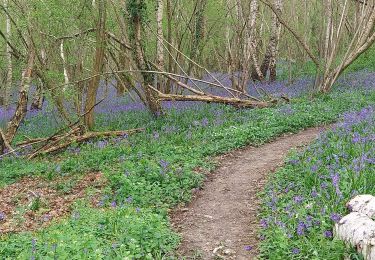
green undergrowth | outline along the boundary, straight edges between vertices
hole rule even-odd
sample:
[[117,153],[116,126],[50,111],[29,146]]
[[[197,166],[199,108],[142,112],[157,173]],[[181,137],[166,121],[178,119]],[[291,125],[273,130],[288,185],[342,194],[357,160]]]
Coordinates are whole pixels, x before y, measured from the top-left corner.
[[[166,117],[154,120],[146,113],[135,112],[99,115],[97,130],[124,129],[146,127],[145,132],[122,138],[114,138],[110,140],[99,140],[79,146],[72,147],[64,153],[26,162],[18,158],[5,159],[0,162],[0,186],[9,185],[24,176],[41,176],[48,179],[63,175],[81,175],[88,172],[101,171],[108,180],[107,195],[102,198],[98,209],[80,205],[73,210],[78,215],[78,220],[71,217],[38,232],[28,232],[1,236],[0,241],[0,256],[11,259],[23,259],[34,256],[38,259],[53,259],[54,249],[59,259],[72,259],[67,256],[77,255],[77,259],[145,259],[149,257],[159,259],[172,250],[178,243],[178,238],[169,230],[167,210],[178,204],[189,201],[193,189],[200,186],[204,178],[201,170],[212,170],[215,166],[212,157],[249,144],[259,145],[269,141],[286,132],[296,132],[305,128],[334,122],[341,113],[350,110],[357,110],[375,102],[375,92],[363,92],[359,91],[335,93],[312,100],[305,97],[294,99],[292,103],[264,109],[238,110],[228,106],[200,104],[182,111],[172,110]],[[105,225],[106,232],[97,231],[98,225]],[[140,234],[140,230],[147,230],[147,236]],[[33,238],[38,242],[33,248]],[[37,136],[37,133],[27,133],[31,136]]]
[[261,217],[262,232],[261,255],[262,259],[363,259],[353,249],[345,247],[343,242],[333,238],[333,227],[344,215],[349,214],[345,204],[354,196],[358,194],[370,194],[375,195],[375,134],[375,106],[364,109],[357,113],[346,114],[342,122],[334,129],[322,135],[305,150],[299,153],[293,153],[287,161],[287,165],[272,176],[262,196],[263,202]]

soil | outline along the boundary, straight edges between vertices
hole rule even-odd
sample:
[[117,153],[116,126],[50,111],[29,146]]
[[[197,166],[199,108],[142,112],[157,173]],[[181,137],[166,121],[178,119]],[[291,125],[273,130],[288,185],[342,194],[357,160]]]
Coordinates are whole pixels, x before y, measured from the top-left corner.
[[275,170],[283,165],[286,156],[291,149],[297,149],[313,141],[324,128],[311,128],[295,134],[287,134],[270,143],[257,147],[249,147],[218,158],[220,165],[218,169],[208,175],[206,183],[201,190],[196,193],[195,197],[189,205],[176,209],[171,216],[172,224],[176,231],[182,235],[182,242],[178,251],[179,258],[188,259],[255,259],[258,253],[259,239],[257,235],[259,227],[258,213],[260,201],[257,195],[263,189],[267,179]]
[[[0,211],[1,215],[0,224],[0,234],[28,231],[32,231],[47,226],[70,213],[74,202],[80,199],[88,199],[94,206],[98,203],[102,187],[105,185],[105,180],[101,173],[91,173],[77,179],[71,176],[56,178],[52,180],[44,179],[40,177],[27,177],[13,184],[6,186],[0,190]],[[91,189],[89,193],[87,189]]]

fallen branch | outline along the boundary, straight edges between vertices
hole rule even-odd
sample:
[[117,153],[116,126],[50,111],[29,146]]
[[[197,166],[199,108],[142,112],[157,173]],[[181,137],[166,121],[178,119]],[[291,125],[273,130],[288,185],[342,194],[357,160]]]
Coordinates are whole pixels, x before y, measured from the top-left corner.
[[158,99],[161,101],[198,101],[210,103],[219,103],[233,106],[239,108],[265,108],[270,106],[273,104],[277,103],[277,100],[273,100],[269,102],[256,101],[252,100],[248,100],[236,98],[231,98],[212,95],[207,94],[205,95],[185,95],[169,94],[165,94],[159,91],[153,87],[149,85],[150,88],[158,94]]
[[[63,134],[59,134],[61,135],[56,135],[51,137],[45,138],[33,138],[35,139],[27,138],[29,139],[18,143],[16,146],[19,147],[23,147],[33,145],[50,141],[55,141],[63,137],[65,135]],[[72,132],[72,134],[77,133],[82,129],[80,127],[76,127],[71,130]]]
[[134,129],[123,131],[118,131],[96,132],[89,132],[82,135],[74,135],[71,133],[64,135],[51,144],[50,144],[42,149],[39,149],[35,152],[28,156],[28,159],[32,159],[40,155],[44,155],[50,153],[56,152],[66,148],[74,143],[80,143],[86,141],[90,139],[106,137],[124,136],[144,131],[144,128],[137,128],[139,129]]

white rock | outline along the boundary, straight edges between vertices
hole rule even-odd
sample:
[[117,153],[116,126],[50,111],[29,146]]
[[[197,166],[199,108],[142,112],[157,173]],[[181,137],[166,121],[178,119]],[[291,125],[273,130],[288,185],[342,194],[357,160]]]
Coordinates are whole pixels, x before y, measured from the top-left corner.
[[223,253],[226,255],[231,255],[235,254],[235,251],[234,251],[230,249],[225,249]]
[[366,215],[370,218],[374,217],[375,215],[375,197],[371,195],[358,195],[351,200],[347,203],[347,207],[353,212],[358,212],[362,214]]
[[335,236],[340,239],[349,244],[357,248],[358,252],[362,253],[365,260],[375,260],[375,222],[366,215],[358,212],[353,212],[341,219],[335,226]]

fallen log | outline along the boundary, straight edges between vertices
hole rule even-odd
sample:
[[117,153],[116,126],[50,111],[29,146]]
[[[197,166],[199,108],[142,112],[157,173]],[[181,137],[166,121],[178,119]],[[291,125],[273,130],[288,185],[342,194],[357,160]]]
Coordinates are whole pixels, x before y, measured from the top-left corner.
[[235,98],[223,97],[209,94],[201,95],[187,95],[169,94],[165,94],[161,92],[153,87],[149,85],[149,89],[150,88],[157,93],[159,101],[199,101],[209,103],[219,103],[233,106],[239,108],[265,108],[275,104],[279,101],[276,100],[272,100],[268,102],[252,100]]
[[[63,137],[64,135],[65,134],[61,134],[59,135],[54,136],[47,138],[32,138],[34,139],[28,138],[29,139],[18,143],[17,143],[16,147],[23,147],[32,145],[46,142],[50,141],[54,141],[59,139]],[[80,130],[81,132],[81,127],[75,127],[77,128],[73,128],[71,131],[72,134],[79,133]]]
[[74,143],[80,143],[86,141],[90,139],[107,137],[124,136],[144,131],[144,128],[137,128],[139,129],[134,129],[123,131],[117,131],[95,132],[90,132],[80,135],[64,135],[59,139],[55,140],[51,145],[46,146],[42,149],[39,149],[30,155],[29,154],[28,159],[32,159],[38,156],[60,151],[61,150],[66,148]]
[[199,101],[209,103],[217,103],[229,105],[239,108],[264,108],[269,107],[276,103],[278,102],[275,100],[268,102],[257,101],[249,100],[234,98],[229,98],[211,95],[200,96],[196,95],[185,95],[167,94],[159,93],[158,97],[160,101]]

